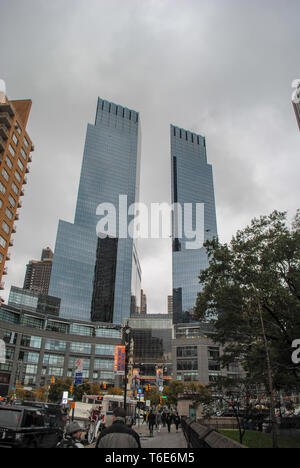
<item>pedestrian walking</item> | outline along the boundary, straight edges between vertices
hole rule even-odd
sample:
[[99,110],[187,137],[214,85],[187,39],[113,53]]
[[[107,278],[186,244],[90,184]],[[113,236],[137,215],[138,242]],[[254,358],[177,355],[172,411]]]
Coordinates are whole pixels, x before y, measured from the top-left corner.
[[153,412],[152,410],[151,410],[148,417],[148,422],[149,426],[150,436],[153,437],[153,432],[154,426],[156,422],[156,416]]
[[177,411],[174,417],[174,421],[176,428],[176,432],[178,432],[178,430],[180,422],[180,417]]
[[162,417],[161,412],[158,412],[156,416],[156,425],[158,429],[159,434],[160,433],[162,424]]
[[113,421],[110,427],[104,429],[97,440],[95,448],[141,448],[140,439],[139,435],[132,429],[126,425],[126,410],[122,408],[118,407],[113,411],[113,415],[112,417]]
[[164,428],[166,425],[166,415],[165,411],[163,411],[161,416],[162,418],[162,422]]
[[171,413],[167,413],[166,416],[166,423],[168,428],[168,432],[171,432],[172,416],[172,414]]

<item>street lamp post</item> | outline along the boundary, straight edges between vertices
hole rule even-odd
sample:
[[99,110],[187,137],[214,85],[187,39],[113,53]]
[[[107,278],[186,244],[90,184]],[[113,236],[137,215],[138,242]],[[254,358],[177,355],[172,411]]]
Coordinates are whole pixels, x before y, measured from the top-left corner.
[[127,380],[128,366],[129,355],[128,357],[130,347],[131,337],[131,329],[127,324],[123,329],[123,335],[125,347],[125,355],[124,382],[124,408],[126,411],[127,403],[127,384],[128,378]]

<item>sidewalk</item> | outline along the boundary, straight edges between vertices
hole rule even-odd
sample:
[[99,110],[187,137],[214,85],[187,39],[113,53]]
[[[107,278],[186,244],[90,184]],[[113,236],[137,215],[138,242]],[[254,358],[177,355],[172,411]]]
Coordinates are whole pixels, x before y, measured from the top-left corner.
[[177,434],[176,429],[174,425],[171,426],[171,431],[169,434],[167,427],[161,428],[161,432],[159,434],[158,430],[154,429],[154,433],[153,437],[150,437],[149,432],[149,428],[144,424],[139,426],[133,426],[133,428],[140,436],[141,444],[142,448],[148,449],[157,448],[187,448],[187,443],[181,428],[180,427]]

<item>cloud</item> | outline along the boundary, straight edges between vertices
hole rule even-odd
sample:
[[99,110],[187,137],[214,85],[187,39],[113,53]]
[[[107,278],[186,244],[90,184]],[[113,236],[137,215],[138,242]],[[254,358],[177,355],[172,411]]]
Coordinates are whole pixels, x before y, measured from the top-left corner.
[[[227,240],[255,216],[268,213],[275,208],[295,212],[299,201],[300,138],[291,104],[292,80],[300,77],[298,42],[298,24],[300,5],[297,0],[262,0],[186,0],[127,0],[57,0],[50,2],[43,0],[1,0],[0,77],[6,79],[8,95],[12,98],[33,98],[33,105],[28,130],[36,146],[12,253],[6,285],[22,285],[27,261],[31,258],[39,258],[42,248],[49,244],[54,249],[58,218],[73,221],[87,123],[94,121],[98,96],[140,111],[142,126],[141,202],[170,201],[170,170],[169,127],[170,123],[201,133],[207,137],[208,161],[213,165],[219,233],[222,240]],[[145,241],[140,246],[144,289],[147,294],[150,313],[166,311],[167,296],[171,291],[171,252],[169,242]]]

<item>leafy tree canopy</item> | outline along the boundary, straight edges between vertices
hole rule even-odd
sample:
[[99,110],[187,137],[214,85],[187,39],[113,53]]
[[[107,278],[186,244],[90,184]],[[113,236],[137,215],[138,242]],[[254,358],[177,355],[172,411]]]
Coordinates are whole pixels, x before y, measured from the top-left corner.
[[300,339],[300,210],[296,215],[291,226],[287,225],[287,213],[275,211],[268,216],[263,216],[258,219],[253,219],[250,225],[236,234],[229,244],[221,244],[217,238],[205,243],[210,263],[209,268],[201,273],[199,278],[203,288],[198,296],[196,306],[196,317],[200,320],[212,319],[215,323],[216,331],[215,340],[223,345],[225,353],[222,360],[224,365],[240,360],[254,382],[268,385],[266,374],[266,358],[263,340],[260,311],[262,315],[269,350],[275,389],[295,390],[299,381],[299,369],[291,361],[293,339]]

